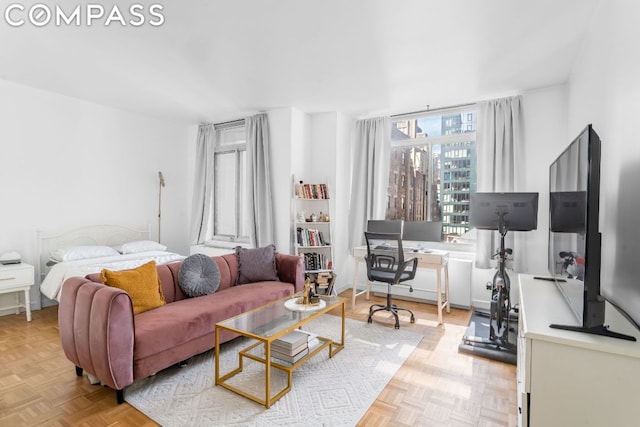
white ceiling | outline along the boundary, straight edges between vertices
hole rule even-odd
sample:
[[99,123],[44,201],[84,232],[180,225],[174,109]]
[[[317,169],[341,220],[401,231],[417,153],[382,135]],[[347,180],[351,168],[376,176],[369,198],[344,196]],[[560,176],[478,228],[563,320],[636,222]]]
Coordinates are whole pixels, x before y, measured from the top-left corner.
[[[338,111],[359,117],[398,113],[482,100],[565,82],[598,0],[255,0],[199,1],[157,0],[163,5],[164,25],[122,28],[117,22],[105,28],[103,19],[90,27],[23,26],[15,28],[0,20],[0,78],[99,103],[181,122],[220,121],[275,108],[291,106],[306,112]],[[67,11],[87,2],[60,0],[54,3]],[[132,2],[117,2],[125,13]]]

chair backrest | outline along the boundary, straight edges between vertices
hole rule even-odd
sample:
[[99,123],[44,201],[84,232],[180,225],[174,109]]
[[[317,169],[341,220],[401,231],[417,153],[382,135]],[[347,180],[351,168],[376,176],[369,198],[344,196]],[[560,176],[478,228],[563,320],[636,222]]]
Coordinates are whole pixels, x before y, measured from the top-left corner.
[[380,272],[393,273],[397,272],[398,268],[404,264],[404,253],[402,245],[402,237],[400,233],[387,233],[365,232],[365,237],[367,245],[367,255],[365,258],[367,266],[367,275],[370,280],[380,280],[374,278],[375,272]]

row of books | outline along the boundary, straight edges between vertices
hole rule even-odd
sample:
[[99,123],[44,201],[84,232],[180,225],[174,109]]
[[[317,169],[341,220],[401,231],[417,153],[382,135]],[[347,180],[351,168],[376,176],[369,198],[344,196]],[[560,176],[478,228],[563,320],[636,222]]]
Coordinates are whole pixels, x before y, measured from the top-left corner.
[[301,183],[295,185],[295,197],[303,199],[329,199],[329,192],[326,184],[305,184]]
[[297,241],[300,246],[325,246],[331,243],[326,241],[322,232],[316,229],[312,229],[299,227],[297,229]]
[[277,363],[282,363],[284,362],[292,364],[297,362],[305,356],[318,345],[320,344],[320,340],[316,334],[298,329],[291,332],[277,339],[271,343],[271,360]]
[[314,252],[312,253],[304,253],[304,258],[305,270],[327,270],[332,269],[332,263],[329,257],[323,254]]

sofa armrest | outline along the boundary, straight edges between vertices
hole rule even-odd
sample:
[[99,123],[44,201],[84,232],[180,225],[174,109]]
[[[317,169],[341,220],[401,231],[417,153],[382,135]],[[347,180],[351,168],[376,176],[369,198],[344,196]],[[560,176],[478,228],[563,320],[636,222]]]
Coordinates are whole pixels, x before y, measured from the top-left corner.
[[278,253],[276,255],[276,267],[279,279],[283,282],[287,282],[293,284],[296,292],[302,292],[304,289],[304,282],[305,278],[304,273],[304,260],[301,256]]
[[134,315],[130,296],[124,291],[79,277],[72,277],[64,282],[62,290],[58,314],[61,343],[65,354],[72,363],[95,376],[105,385],[119,391],[133,382]]

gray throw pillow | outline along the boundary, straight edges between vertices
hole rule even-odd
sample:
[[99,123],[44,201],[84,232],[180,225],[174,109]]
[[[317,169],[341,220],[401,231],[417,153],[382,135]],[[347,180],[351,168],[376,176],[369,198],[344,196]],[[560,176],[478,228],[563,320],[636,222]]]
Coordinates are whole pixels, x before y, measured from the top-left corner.
[[276,251],[275,245],[271,244],[261,248],[252,249],[237,247],[235,249],[239,267],[239,272],[237,284],[243,284],[264,281],[278,281],[279,279],[277,274],[275,257]]
[[185,294],[189,297],[193,297],[206,295],[214,293],[218,289],[220,281],[220,272],[217,264],[209,256],[202,254],[195,254],[184,259],[179,270],[178,278],[179,284]]

